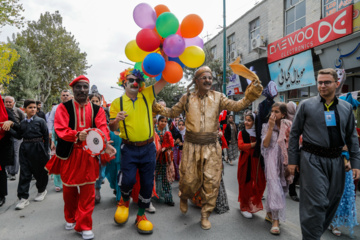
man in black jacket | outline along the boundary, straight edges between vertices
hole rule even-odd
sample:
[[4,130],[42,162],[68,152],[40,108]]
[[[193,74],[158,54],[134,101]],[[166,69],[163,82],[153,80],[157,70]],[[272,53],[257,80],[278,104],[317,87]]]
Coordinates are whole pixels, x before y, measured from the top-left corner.
[[228,146],[228,152],[229,164],[232,165],[233,165],[233,161],[235,161],[238,154],[237,140],[238,130],[234,121],[234,116],[235,115],[231,114],[229,115],[228,116],[228,123],[225,130],[225,138],[227,142]]

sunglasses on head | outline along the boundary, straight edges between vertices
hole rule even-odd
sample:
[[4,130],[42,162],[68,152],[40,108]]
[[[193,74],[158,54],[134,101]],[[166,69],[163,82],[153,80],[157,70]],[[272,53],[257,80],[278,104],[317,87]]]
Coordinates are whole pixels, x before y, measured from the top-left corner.
[[133,83],[135,80],[138,84],[142,81],[140,79],[136,78],[127,78],[127,81],[129,81],[129,83]]

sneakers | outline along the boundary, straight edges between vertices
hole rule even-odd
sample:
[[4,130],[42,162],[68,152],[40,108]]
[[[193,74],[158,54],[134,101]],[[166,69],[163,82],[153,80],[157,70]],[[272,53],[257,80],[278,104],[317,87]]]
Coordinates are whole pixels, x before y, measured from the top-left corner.
[[17,204],[15,209],[17,210],[21,210],[25,208],[25,207],[29,205],[30,201],[29,203],[28,199],[22,199],[24,198],[20,199],[19,203]]
[[66,222],[65,227],[66,230],[70,230],[74,229],[74,228],[76,224],[77,223],[70,223]]
[[150,213],[155,213],[156,211],[156,209],[153,205],[151,201],[150,204],[149,208],[146,208],[145,210]]
[[85,230],[87,231],[77,232],[82,235],[82,238],[86,240],[89,239],[93,239],[94,237],[94,232],[93,234],[92,230]]
[[243,217],[250,219],[253,217],[252,213],[245,211],[240,211]]
[[149,234],[153,233],[153,224],[148,220],[147,219],[145,214],[141,216],[137,215],[136,221],[135,221],[138,232],[144,234]]
[[38,193],[35,198],[34,200],[38,202],[43,201],[47,193],[47,190],[43,191],[42,193]]
[[115,223],[120,224],[120,225],[124,224],[128,221],[129,213],[129,205],[130,201],[125,202],[123,199],[122,197],[117,207],[117,209],[115,213],[114,219]]

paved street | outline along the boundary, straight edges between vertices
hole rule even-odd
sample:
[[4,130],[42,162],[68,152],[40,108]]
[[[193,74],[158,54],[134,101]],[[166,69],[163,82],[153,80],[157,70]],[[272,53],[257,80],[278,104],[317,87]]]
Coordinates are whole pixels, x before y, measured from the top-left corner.
[[[93,229],[96,239],[181,239],[236,239],[244,240],[267,239],[301,239],[298,215],[298,203],[294,202],[287,196],[287,221],[281,224],[281,236],[272,236],[269,232],[271,225],[263,220],[266,212],[262,211],[255,214],[253,219],[245,219],[240,214],[237,200],[238,192],[238,186],[236,177],[237,165],[237,160],[233,166],[225,165],[225,184],[230,206],[230,211],[221,215],[215,213],[211,214],[212,229],[205,231],[200,228],[200,210],[189,204],[189,210],[186,215],[182,215],[179,210],[178,186],[177,182],[172,185],[175,207],[171,207],[164,204],[153,203],[157,210],[155,214],[147,214],[148,218],[154,223],[154,233],[150,235],[142,235],[138,234],[133,223],[137,212],[137,207],[134,203],[130,205],[130,217],[128,223],[122,227],[115,224],[113,218],[116,207],[115,198],[106,181],[102,188],[102,199],[100,204],[96,205],[93,215]],[[80,235],[72,231],[65,231],[64,226],[62,193],[55,192],[52,179],[49,181],[47,198],[42,202],[33,202],[36,194],[35,180],[31,184],[30,205],[23,210],[15,211],[17,180],[9,182],[9,194],[6,200],[6,204],[0,207],[0,240],[13,240],[24,239],[28,240],[49,239],[55,240],[66,239],[82,239]],[[349,239],[347,230],[344,230],[342,238],[335,237],[328,230],[321,239]],[[360,229],[356,226],[355,231],[356,240],[360,238]],[[360,209],[359,200],[356,206]],[[359,192],[356,196],[360,197]]]

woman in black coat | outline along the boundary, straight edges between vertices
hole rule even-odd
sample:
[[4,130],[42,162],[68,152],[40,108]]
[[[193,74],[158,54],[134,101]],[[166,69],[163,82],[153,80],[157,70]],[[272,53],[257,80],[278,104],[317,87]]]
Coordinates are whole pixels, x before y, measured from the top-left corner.
[[[5,202],[5,197],[7,194],[7,177],[5,169],[6,166],[15,164],[14,163],[14,150],[13,139],[10,133],[10,132],[7,131],[4,137],[0,139],[0,151],[1,155],[0,160],[0,164],[1,168],[0,173],[0,208]],[[19,129],[19,124],[17,124],[15,119],[12,113],[7,109],[6,109],[8,116],[8,120],[12,121],[14,125],[11,127],[15,130]]]

